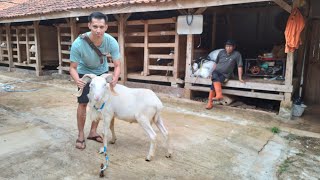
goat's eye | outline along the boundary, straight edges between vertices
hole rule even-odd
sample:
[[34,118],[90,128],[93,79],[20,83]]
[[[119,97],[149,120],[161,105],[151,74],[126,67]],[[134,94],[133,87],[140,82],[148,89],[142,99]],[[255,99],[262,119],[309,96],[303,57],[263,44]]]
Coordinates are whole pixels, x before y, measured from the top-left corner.
[[94,85],[91,83],[90,82],[89,87],[92,87]]

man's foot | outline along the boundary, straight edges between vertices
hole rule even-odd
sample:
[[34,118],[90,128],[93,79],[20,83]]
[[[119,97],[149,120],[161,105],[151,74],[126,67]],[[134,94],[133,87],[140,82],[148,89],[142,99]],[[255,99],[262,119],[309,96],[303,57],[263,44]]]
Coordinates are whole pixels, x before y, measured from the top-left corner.
[[103,143],[103,138],[98,134],[94,134],[96,135],[90,135],[86,138],[88,139],[91,140],[93,140],[99,143]]
[[207,110],[209,110],[213,108],[213,104],[211,103],[212,104],[208,103],[206,107]]
[[76,141],[76,148],[82,150],[86,148],[85,140],[82,140],[82,141],[78,139]]

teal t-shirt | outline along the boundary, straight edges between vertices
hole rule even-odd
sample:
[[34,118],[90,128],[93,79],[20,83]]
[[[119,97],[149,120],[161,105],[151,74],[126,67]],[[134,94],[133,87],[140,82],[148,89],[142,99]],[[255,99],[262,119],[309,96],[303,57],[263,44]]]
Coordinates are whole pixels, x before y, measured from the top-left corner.
[[[96,52],[93,50],[87,42],[79,37],[72,43],[70,54],[70,58],[71,62],[75,62],[78,63],[77,70],[78,74],[94,74],[99,75],[105,72],[109,71],[109,68],[106,56],[102,57],[104,58],[104,63],[102,64],[100,63],[100,59]],[[115,38],[114,38],[110,35],[106,33],[105,32],[104,37],[102,44],[97,48],[104,54],[105,53],[110,53],[112,57],[113,61],[118,60],[120,60],[121,57],[118,43]],[[90,35],[91,32],[87,32],[87,35]]]

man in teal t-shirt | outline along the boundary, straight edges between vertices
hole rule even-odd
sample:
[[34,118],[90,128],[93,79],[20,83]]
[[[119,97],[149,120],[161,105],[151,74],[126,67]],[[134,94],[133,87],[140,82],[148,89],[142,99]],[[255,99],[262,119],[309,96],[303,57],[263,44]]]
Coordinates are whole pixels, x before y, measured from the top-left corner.
[[[79,89],[83,89],[83,94],[78,98],[77,121],[78,128],[79,132],[77,141],[76,142],[76,148],[81,149],[85,149],[84,131],[84,127],[86,116],[86,108],[89,101],[87,95],[90,89],[88,84],[81,80],[81,77],[85,74],[91,74],[100,75],[108,72],[109,69],[107,60],[105,56],[103,58],[103,63],[101,64],[99,56],[97,54],[84,39],[78,37],[73,43],[71,48],[70,57],[71,62],[70,65],[70,74],[76,83]],[[110,53],[112,57],[114,65],[113,81],[109,84],[114,87],[118,81],[120,73],[120,67],[121,63],[120,58],[119,46],[116,40],[110,35],[105,33],[108,27],[106,23],[107,23],[107,17],[103,14],[99,12],[95,12],[91,14],[90,13],[88,26],[91,31],[86,33],[95,46],[104,54],[106,53]],[[102,137],[96,133],[98,122],[92,122],[90,133],[87,138],[102,143],[103,141]]]

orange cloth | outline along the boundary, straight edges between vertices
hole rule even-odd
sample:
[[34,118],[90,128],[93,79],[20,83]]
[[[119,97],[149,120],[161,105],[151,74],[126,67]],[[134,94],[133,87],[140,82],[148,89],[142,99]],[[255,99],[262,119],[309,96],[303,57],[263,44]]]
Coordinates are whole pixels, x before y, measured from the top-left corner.
[[295,52],[293,51],[298,48],[301,42],[300,39],[300,35],[305,25],[305,22],[303,17],[299,10],[296,8],[294,9],[293,9],[289,17],[286,27],[285,33],[286,42],[285,53],[291,52]]

